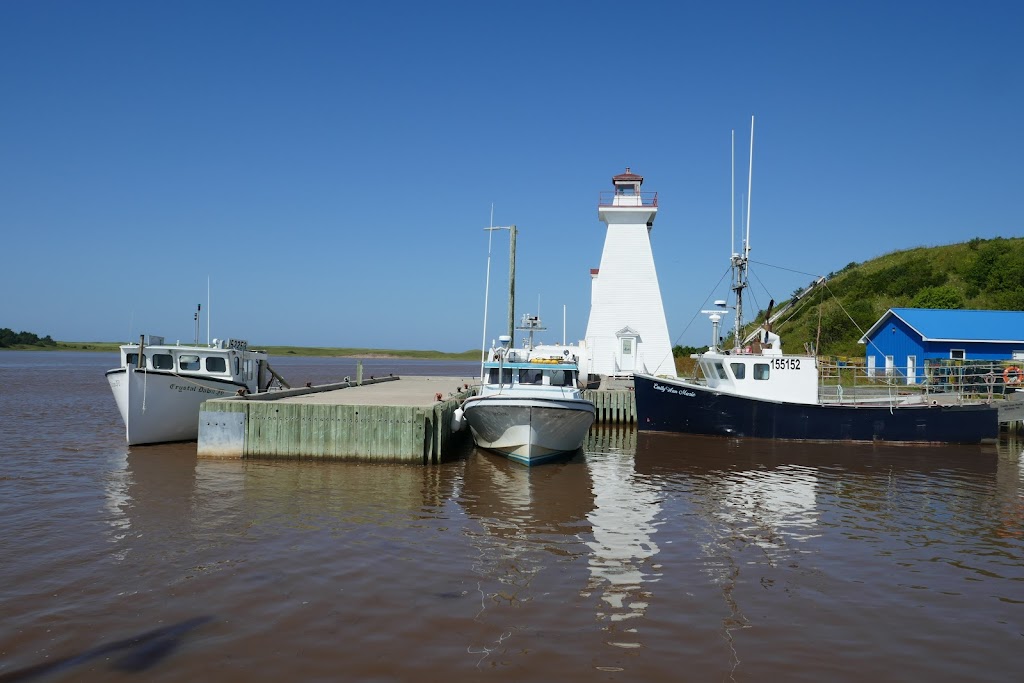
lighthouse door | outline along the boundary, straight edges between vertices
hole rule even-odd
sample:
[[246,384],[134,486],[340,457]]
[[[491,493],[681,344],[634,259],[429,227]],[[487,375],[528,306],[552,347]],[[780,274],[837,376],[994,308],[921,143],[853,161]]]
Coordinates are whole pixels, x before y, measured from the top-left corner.
[[635,338],[631,337],[624,337],[620,339],[620,371],[633,373],[635,365]]

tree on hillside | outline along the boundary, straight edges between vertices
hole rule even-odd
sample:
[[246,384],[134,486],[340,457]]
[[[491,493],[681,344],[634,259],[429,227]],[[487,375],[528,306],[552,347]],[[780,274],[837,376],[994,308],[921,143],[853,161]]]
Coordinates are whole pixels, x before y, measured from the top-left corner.
[[965,302],[963,294],[953,286],[946,285],[935,287],[928,287],[919,291],[912,301],[912,306],[916,308],[939,309],[963,309]]

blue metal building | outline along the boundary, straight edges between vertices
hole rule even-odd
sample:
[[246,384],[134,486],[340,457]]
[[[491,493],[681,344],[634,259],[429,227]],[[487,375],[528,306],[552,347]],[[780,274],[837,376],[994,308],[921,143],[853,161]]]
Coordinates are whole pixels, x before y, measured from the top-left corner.
[[887,311],[864,335],[858,342],[866,344],[866,359],[869,374],[883,371],[888,375],[905,376],[907,383],[918,383],[924,378],[926,366],[942,362],[970,360],[985,361],[1024,360],[1024,311],[893,308]]

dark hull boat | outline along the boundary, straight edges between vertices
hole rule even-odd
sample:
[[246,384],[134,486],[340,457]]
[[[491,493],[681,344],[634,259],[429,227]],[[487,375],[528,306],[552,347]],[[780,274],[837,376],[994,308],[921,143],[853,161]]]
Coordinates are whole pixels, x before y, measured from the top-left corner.
[[682,381],[639,375],[634,377],[639,431],[666,432],[736,437],[824,441],[873,441],[919,443],[984,443],[994,441],[999,434],[998,411],[992,405],[983,403],[946,405],[922,403],[896,405],[832,404],[802,404],[768,400],[717,392],[704,386]]
[[[742,338],[743,291],[748,287],[750,194],[748,186],[747,235],[741,252],[731,255],[736,316],[733,348],[725,350],[719,332],[721,320],[729,311],[725,300],[715,301],[717,309],[706,311],[712,323],[712,345],[703,353],[693,355],[703,379],[669,379],[640,374],[634,376],[638,430],[738,437],[824,441],[873,441],[919,443],[978,443],[996,440],[999,432],[999,409],[993,402],[992,384],[988,385],[987,396],[930,392],[928,386],[913,386],[892,373],[876,374],[872,368],[858,379],[856,366],[826,363],[813,353],[801,355],[783,353],[780,336],[772,331],[773,322],[798,300],[825,282],[822,277],[772,316],[773,302],[769,303],[763,327]],[[752,161],[753,122],[751,126],[751,157]]]

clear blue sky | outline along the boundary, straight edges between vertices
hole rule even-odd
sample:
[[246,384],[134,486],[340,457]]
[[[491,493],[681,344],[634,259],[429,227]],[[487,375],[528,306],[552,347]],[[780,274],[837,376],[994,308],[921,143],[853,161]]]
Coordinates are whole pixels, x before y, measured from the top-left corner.
[[[703,317],[690,324],[727,268],[729,252],[730,131],[736,129],[738,194],[744,193],[748,127],[756,115],[751,258],[800,273],[754,265],[756,308],[785,297],[812,278],[897,249],[1020,234],[1024,103],[1024,5],[1013,2],[295,2],[100,2],[0,2],[0,217],[4,279],[0,325],[65,340],[125,341],[143,332],[191,340],[195,307],[212,288],[212,334],[264,344],[466,350],[481,344],[488,223],[518,225],[517,316],[539,308],[553,340],[560,340],[564,305],[569,341],[583,337],[589,310],[590,270],[600,262],[605,227],[597,218],[597,197],[626,166],[645,176],[644,189],[659,192],[660,210],[651,236],[673,344],[702,344],[710,335]],[[488,340],[500,332],[505,316],[508,233],[495,233]]]

